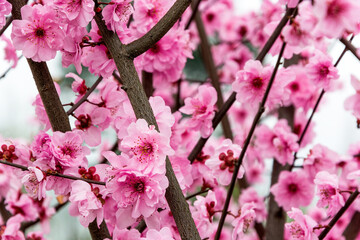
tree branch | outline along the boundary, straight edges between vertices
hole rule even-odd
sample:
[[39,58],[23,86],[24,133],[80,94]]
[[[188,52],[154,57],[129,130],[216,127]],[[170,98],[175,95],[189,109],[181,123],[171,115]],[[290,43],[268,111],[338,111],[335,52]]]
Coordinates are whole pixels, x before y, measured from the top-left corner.
[[142,73],[142,85],[144,89],[145,93],[148,98],[150,98],[152,95],[154,91],[153,82],[153,73],[149,72],[147,72],[143,70]]
[[[98,26],[106,46],[115,62],[121,78],[124,83],[122,87],[126,92],[132,105],[136,117],[144,119],[151,125],[154,125],[158,131],[157,123],[151,107],[137,74],[133,61],[129,56],[129,48],[125,51],[124,46],[121,42],[116,34],[108,30],[103,21],[101,13],[96,13],[95,20]],[[165,196],[169,205],[180,234],[182,239],[189,239],[200,240],[199,234],[191,215],[188,204],[185,199],[168,158],[166,158],[166,176],[169,181],[169,186],[166,190]],[[169,18],[169,14],[172,15],[181,16],[182,13],[187,7],[179,9],[179,4],[186,2],[190,5],[190,1],[178,0],[165,16],[164,19]],[[151,31],[160,31],[164,34],[157,36],[156,41],[162,37],[170,27],[164,32],[164,28],[159,30],[157,26],[163,26],[163,24],[157,25],[162,21],[167,21],[163,19],[148,33],[152,35]],[[140,51],[145,51],[153,44],[151,39],[145,41],[146,48],[144,44],[140,44]],[[136,48],[130,51],[134,53],[139,53]],[[130,45],[133,47],[140,42],[134,41],[135,45]]]
[[360,228],[359,229],[360,221],[360,212],[358,212],[356,211],[353,215],[348,225],[345,230],[344,229],[343,236],[344,236],[346,240],[355,240],[358,234],[359,234]]
[[174,4],[169,10],[152,29],[140,38],[126,45],[125,46],[125,51],[130,58],[134,58],[140,55],[145,52],[149,49],[165,35],[182,15],[183,13],[191,3],[191,0],[177,0]]

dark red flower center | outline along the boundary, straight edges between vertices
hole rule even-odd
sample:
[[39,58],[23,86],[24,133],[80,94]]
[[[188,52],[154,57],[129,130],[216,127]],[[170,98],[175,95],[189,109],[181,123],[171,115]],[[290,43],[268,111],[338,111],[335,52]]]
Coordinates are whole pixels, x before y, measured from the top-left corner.
[[298,190],[298,186],[296,184],[292,183],[288,185],[288,188],[289,192],[294,193],[296,193]]
[[43,38],[45,35],[45,30],[43,28],[39,27],[38,27],[35,32],[35,35],[40,38]]
[[252,84],[254,88],[259,89],[263,86],[263,79],[261,77],[257,77],[252,80]]

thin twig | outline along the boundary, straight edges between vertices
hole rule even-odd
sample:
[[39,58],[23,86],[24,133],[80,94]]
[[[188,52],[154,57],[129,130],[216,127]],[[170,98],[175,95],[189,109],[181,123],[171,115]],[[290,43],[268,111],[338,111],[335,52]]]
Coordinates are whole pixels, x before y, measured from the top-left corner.
[[[8,67],[8,68],[0,77],[0,79],[4,78],[8,73],[12,68],[13,70],[13,66],[12,66]],[[20,55],[18,58],[19,61],[23,56],[24,55]]]
[[250,143],[252,136],[259,121],[261,116],[265,110],[265,104],[269,94],[276,75],[278,69],[280,65],[280,62],[286,45],[285,41],[282,45],[276,64],[271,77],[268,84],[265,92],[255,117],[254,118],[252,125],[243,146],[239,157],[236,163],[229,188],[224,206],[215,237],[215,240],[219,240],[221,233],[223,225],[224,225],[229,205],[235,185],[238,173],[244,157],[247,149]]
[[195,17],[195,16],[198,11],[199,6],[201,2],[201,0],[199,0],[194,4],[190,18],[189,17],[188,21],[185,26],[185,30],[189,29],[190,26]]
[[[49,175],[64,178],[74,180],[79,180],[87,182],[92,184],[103,185],[105,186],[107,184],[104,182],[102,182],[89,179],[81,178],[73,176],[61,174],[56,172],[41,170],[45,175]],[[0,160],[0,163],[6,165],[14,167],[20,169],[24,171],[29,171],[28,167],[21,165],[13,163],[6,161]]]
[[101,75],[92,86],[79,101],[72,106],[66,113],[68,114],[66,115],[70,115],[79,107],[86,101],[89,96],[96,88],[101,81],[102,81],[103,77]]
[[0,36],[5,32],[8,27],[9,27],[13,20],[13,17],[11,16],[9,17],[8,17],[5,24],[1,30],[0,31]]
[[360,60],[360,57],[357,53],[357,49],[355,48],[353,44],[351,44],[351,40],[349,41],[344,38],[341,38],[340,41],[341,42],[346,46],[346,49],[350,50],[357,59]]
[[197,192],[186,197],[186,200],[188,200],[201,194],[206,193],[211,189],[204,189],[206,190],[202,190],[198,192]]
[[320,234],[318,239],[320,240],[324,239],[329,232],[332,228],[337,222],[349,207],[357,197],[359,195],[359,191],[357,190],[353,192],[347,200],[344,205],[336,214],[332,219],[327,225],[325,228]]

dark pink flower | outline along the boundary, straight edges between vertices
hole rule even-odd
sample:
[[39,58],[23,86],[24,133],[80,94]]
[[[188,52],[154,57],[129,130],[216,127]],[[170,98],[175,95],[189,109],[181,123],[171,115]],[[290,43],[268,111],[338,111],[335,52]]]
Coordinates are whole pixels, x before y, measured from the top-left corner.
[[21,10],[22,20],[13,20],[13,27],[11,36],[14,46],[18,50],[22,50],[24,56],[38,62],[52,60],[55,56],[57,51],[62,49],[64,37],[65,37],[63,30],[59,26],[55,19],[57,14],[49,7],[38,4],[33,6],[25,5]]
[[4,48],[5,54],[5,60],[6,60],[13,63],[12,66],[12,68],[15,68],[17,64],[18,60],[18,59],[15,48],[14,47],[12,43],[8,38],[3,35],[0,38],[6,42],[6,47]]
[[104,7],[102,12],[104,20],[107,25],[108,29],[109,29],[115,32],[118,31],[123,31],[126,27],[127,29],[127,23],[129,20],[130,15],[134,12],[134,10],[131,4],[131,0],[113,0],[108,4]]
[[292,207],[306,206],[311,203],[314,195],[314,184],[309,181],[306,175],[303,171],[290,172],[286,171],[282,171],[280,174],[279,179],[277,183],[271,187],[271,192],[274,196],[277,203],[286,210],[288,210]]

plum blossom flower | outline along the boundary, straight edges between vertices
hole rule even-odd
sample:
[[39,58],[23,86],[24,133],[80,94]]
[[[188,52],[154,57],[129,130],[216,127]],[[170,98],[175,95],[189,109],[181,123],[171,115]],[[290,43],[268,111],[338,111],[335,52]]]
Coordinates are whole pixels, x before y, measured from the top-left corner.
[[213,131],[212,124],[212,119],[215,114],[214,109],[215,111],[215,106],[217,99],[217,95],[216,90],[212,87],[203,85],[198,88],[198,93],[195,97],[191,98],[189,97],[185,99],[185,106],[179,109],[180,112],[187,114],[192,115],[192,117],[188,123],[188,128],[195,130],[200,130],[201,136],[204,138],[208,137]]
[[12,67],[13,68],[15,68],[17,64],[18,60],[18,59],[15,48],[14,47],[12,43],[8,38],[3,35],[0,38],[6,42],[6,45],[4,49],[5,53],[5,60],[10,61],[8,62],[13,62]]
[[146,238],[142,238],[145,240],[174,240],[173,236],[169,228],[168,227],[164,227],[158,231],[154,229],[149,229],[146,234]]
[[318,239],[317,234],[313,232],[313,228],[318,225],[317,224],[310,216],[304,215],[300,209],[296,208],[292,208],[292,210],[288,212],[287,213],[290,218],[294,219],[294,221],[290,223],[285,223],[285,228],[290,232],[291,240],[295,240],[299,239],[304,240],[316,240]]
[[234,227],[233,233],[232,235],[232,239],[237,239],[237,235],[241,240],[243,238],[245,233],[246,233],[250,226],[252,224],[256,217],[255,210],[255,204],[251,202],[252,203],[246,203],[242,206],[240,212],[239,210],[240,216],[236,218],[235,219],[232,223]]
[[[237,94],[237,100],[241,103],[248,104],[252,107],[258,107],[258,105],[261,101],[265,93],[266,89],[271,77],[273,71],[273,67],[269,66],[263,67],[259,61],[250,60],[246,62],[243,70],[238,71],[236,75],[236,80],[232,83],[232,88]],[[295,77],[286,70],[281,70],[276,78],[266,103],[266,106],[271,108],[278,104],[282,104],[282,101],[287,99],[289,97],[289,93],[285,86]]]
[[256,214],[256,220],[257,222],[261,222],[265,220],[267,216],[266,208],[264,200],[264,198],[260,197],[254,188],[250,187],[248,187],[248,188],[242,191],[239,200],[239,204],[242,206],[247,203],[254,203],[254,210]]
[[20,194],[22,193],[18,194],[11,195],[6,201],[7,205],[6,208],[14,215],[18,214],[22,216],[23,217],[25,221],[32,221],[39,217],[39,212],[38,212],[34,203],[33,199],[28,196],[27,194]]
[[56,159],[62,166],[71,167],[77,167],[83,164],[85,160],[85,155],[90,154],[90,149],[84,146],[82,146],[83,140],[79,133],[75,132],[68,132],[64,133],[60,132],[55,132],[51,138],[50,149]]
[[308,179],[305,173],[302,171],[291,172],[287,171],[282,171],[280,174],[279,179],[277,183],[271,187],[271,192],[274,196],[277,203],[286,210],[288,210],[292,207],[296,207],[305,206],[311,203],[314,193],[314,185]]
[[[215,152],[210,159],[205,162],[205,165],[209,167],[212,171],[214,177],[215,176],[219,183],[223,185],[227,185],[230,184],[233,173],[241,151],[241,147],[237,144],[233,144],[230,139],[226,139],[216,148]],[[237,178],[242,178],[245,171],[241,165]]]
[[33,198],[37,198],[39,200],[46,197],[46,190],[45,186],[46,182],[44,181],[45,179],[45,175],[40,169],[32,167],[28,167],[29,171],[22,179],[22,182],[29,196]]
[[317,173],[314,182],[317,186],[317,190],[316,195],[318,195],[320,198],[317,204],[318,207],[328,207],[327,212],[328,216],[334,216],[335,213],[345,204],[345,200],[343,196],[339,193],[338,188],[339,183],[338,182],[338,178],[336,174],[329,174],[329,173],[325,171],[320,171],[322,172]]
[[310,151],[310,153],[307,158],[304,159],[304,164],[303,162],[304,169],[310,177],[314,178],[316,174],[320,171],[325,170],[329,172],[334,173],[335,171],[336,164],[339,158],[338,154],[335,152],[322,145],[318,144],[317,143]]
[[280,3],[285,4],[287,4],[287,7],[291,8],[295,8],[299,1],[300,0],[280,0]]
[[95,14],[94,9],[94,1],[90,0],[56,0],[53,4],[56,9],[68,19],[69,23],[73,25],[77,25],[85,28],[92,19]]
[[38,4],[33,6],[25,5],[21,9],[22,20],[13,20],[13,27],[11,36],[15,49],[23,51],[23,55],[27,58],[31,58],[34,61],[38,62],[51,60],[55,57],[57,50],[62,49],[64,37],[65,37],[63,30],[61,29],[56,21],[56,13],[49,7]]
[[128,226],[135,222],[140,216],[147,218],[156,211],[157,208],[163,206],[165,202],[165,190],[168,186],[168,180],[164,174],[150,173],[144,173],[135,169],[137,166],[130,166],[130,165],[121,169],[113,168],[115,169],[109,169],[108,173],[111,177],[106,183],[107,190],[118,205],[118,210],[116,213],[117,225],[120,229]]
[[309,78],[317,87],[322,88],[327,91],[331,86],[331,81],[339,78],[338,72],[336,68],[336,67],[333,66],[332,62],[332,58],[325,54],[319,51],[317,51],[314,56],[310,58],[309,64],[306,66],[307,72],[307,74]]
[[128,28],[126,26],[130,16],[134,11],[130,0],[113,0],[103,8],[102,12],[104,20],[107,25],[108,29],[109,29],[115,32],[118,31],[123,31],[124,28]]
[[10,14],[11,13],[12,5],[6,0],[0,0],[0,28],[1,28],[5,25],[6,21],[5,16]]
[[315,2],[313,9],[313,13],[318,18],[318,22],[314,30],[316,32],[330,38],[337,38],[341,37],[345,30],[350,31],[354,31],[360,19],[360,15],[358,14],[360,10],[360,5],[358,1],[354,0],[320,0]]
[[134,123],[130,124],[128,128],[128,135],[123,140],[120,147],[124,152],[133,156],[140,162],[139,167],[141,169],[148,168],[149,170],[155,168],[161,171],[161,170],[165,163],[165,159],[166,155],[173,155],[174,153],[173,149],[170,146],[170,139],[155,130],[155,126],[152,125],[148,126],[147,122],[143,119],[139,119]]
[[71,185],[72,189],[70,195],[69,200],[71,203],[69,210],[70,215],[75,216],[79,216],[79,220],[82,225],[86,227],[96,218],[98,227],[102,222],[104,217],[103,206],[104,200],[101,195],[98,187],[93,187],[89,184],[83,181],[74,181]]
[[23,233],[20,229],[21,224],[24,220],[24,218],[19,214],[18,214],[14,216],[10,218],[9,218],[5,226],[0,227],[0,235],[1,239],[6,240],[25,240],[25,237]]

